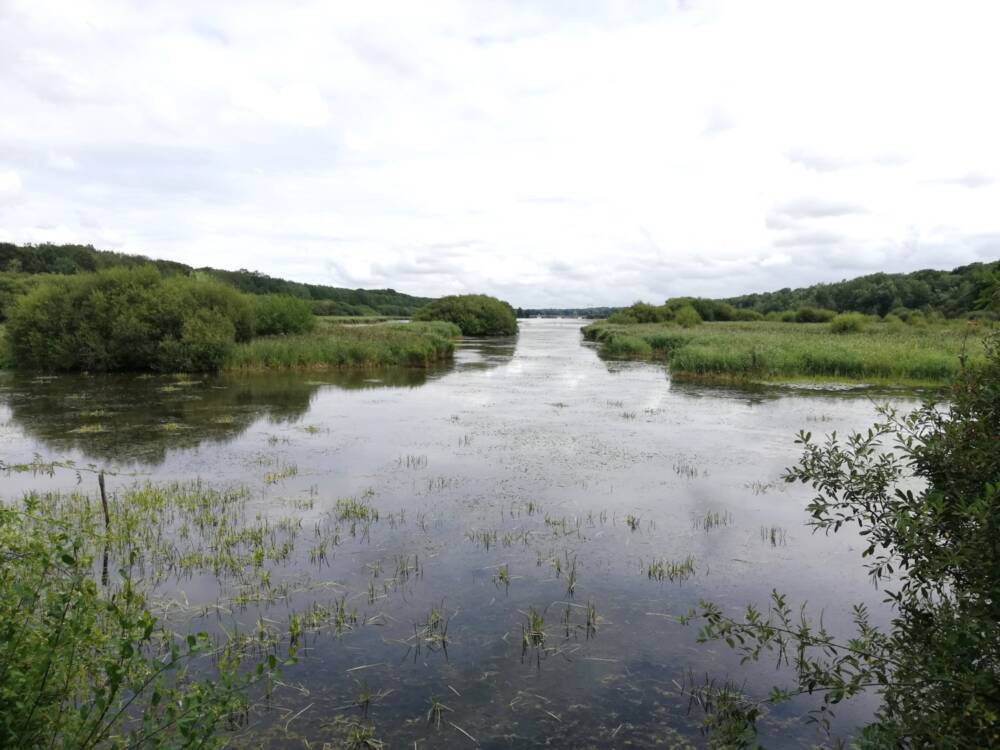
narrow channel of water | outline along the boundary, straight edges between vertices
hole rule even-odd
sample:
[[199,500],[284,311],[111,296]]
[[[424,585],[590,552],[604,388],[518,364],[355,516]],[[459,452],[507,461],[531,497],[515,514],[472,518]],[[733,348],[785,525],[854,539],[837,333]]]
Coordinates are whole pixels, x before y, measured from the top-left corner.
[[[345,597],[366,625],[318,635],[284,679],[298,688],[277,691],[274,710],[255,718],[254,737],[279,747],[332,739],[336,717],[353,715],[350,707],[362,684],[381,695],[368,711],[378,736],[394,747],[473,747],[470,735],[483,747],[594,747],[702,744],[694,714],[678,689],[690,673],[734,678],[760,697],[782,676],[769,665],[742,668],[725,647],[698,645],[695,629],[672,621],[703,598],[734,609],[750,601],[764,602],[773,587],[823,613],[828,628],[847,631],[851,604],[864,601],[879,613],[881,596],[870,587],[852,531],[816,537],[806,525],[807,488],[784,485],[779,475],[797,459],[796,431],[846,432],[868,426],[876,411],[866,394],[721,388],[672,382],[662,365],[603,362],[579,335],[580,320],[529,320],[517,339],[464,342],[452,366],[428,373],[260,375],[181,380],[163,377],[0,377],[0,457],[12,463],[36,456],[117,468],[114,487],[135,481],[200,479],[215,485],[245,485],[252,493],[251,510],[301,520],[306,528],[329,515],[339,497],[366,497],[382,518],[355,536],[346,531],[324,561],[311,560],[304,544],[274,574],[326,585],[269,605],[237,611],[230,616],[248,631],[260,615],[277,620],[318,598]],[[762,725],[768,747],[799,747],[823,739],[800,719],[810,704],[798,701],[773,713]],[[414,648],[413,633],[435,607],[448,619],[447,648]],[[192,607],[217,601],[219,587],[198,579],[168,581],[158,593],[185,596]],[[14,474],[1,479],[7,500],[32,487],[75,487],[76,477],[62,473],[53,478]],[[388,571],[402,556],[419,558],[420,574],[369,596],[374,571]],[[649,562],[690,558],[694,573],[673,581],[650,580]],[[546,648],[523,650],[522,630],[531,609],[546,618]],[[867,718],[872,706],[863,701],[842,707],[838,727],[845,731]],[[427,724],[431,696],[448,706],[441,730]],[[597,614],[596,631],[586,628],[586,609],[592,602]],[[509,573],[509,586],[496,580],[501,565]]]

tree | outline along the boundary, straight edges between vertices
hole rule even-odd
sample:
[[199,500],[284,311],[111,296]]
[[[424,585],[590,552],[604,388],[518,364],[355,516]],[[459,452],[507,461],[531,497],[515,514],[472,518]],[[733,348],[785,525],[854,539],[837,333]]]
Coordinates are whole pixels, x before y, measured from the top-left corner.
[[[1000,347],[1000,336],[987,342],[987,363],[979,369],[966,368],[953,388],[950,406],[929,402],[907,416],[883,406],[879,423],[842,441],[834,432],[821,445],[805,432],[796,441],[804,447],[800,463],[786,472],[785,481],[808,483],[816,493],[808,507],[813,528],[831,534],[854,523],[869,544],[862,553],[874,584],[881,586],[894,610],[888,629],[874,628],[863,605],[855,607],[856,636],[841,642],[775,591],[766,613],[751,605],[740,618],[730,617],[714,604],[704,603],[686,618],[703,621],[700,640],[723,640],[753,662],[769,652],[794,672],[794,685],[776,688],[762,704],[728,694],[712,703],[718,709],[708,723],[733,746],[749,746],[763,704],[806,693],[823,696],[818,718],[823,723],[839,701],[869,690],[877,690],[883,700],[873,723],[862,730],[862,747],[996,747],[1000,742]],[[709,703],[714,698],[703,689],[698,695]]]

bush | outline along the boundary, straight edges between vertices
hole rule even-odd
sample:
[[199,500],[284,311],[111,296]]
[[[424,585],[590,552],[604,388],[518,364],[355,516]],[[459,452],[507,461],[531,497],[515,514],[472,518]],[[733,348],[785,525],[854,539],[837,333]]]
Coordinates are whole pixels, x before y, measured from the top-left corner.
[[651,344],[641,337],[635,336],[617,336],[608,340],[602,348],[602,355],[614,358],[619,358],[646,357],[651,355],[653,350]]
[[464,336],[503,336],[516,334],[518,329],[516,316],[513,308],[508,303],[487,295],[454,295],[438,299],[419,309],[413,316],[414,321],[443,321],[457,324]]
[[255,330],[257,335],[296,334],[309,332],[316,325],[310,301],[287,295],[266,294],[254,297]]
[[828,533],[856,526],[871,581],[881,587],[893,612],[887,626],[872,621],[864,604],[853,607],[856,635],[839,641],[822,624],[774,590],[768,608],[749,605],[742,617],[730,617],[719,606],[703,603],[695,614],[704,621],[699,640],[725,642],[751,663],[768,654],[790,667],[791,684],[774,688],[765,702],[751,702],[709,686],[700,693],[701,705],[720,709],[707,722],[718,734],[709,745],[721,747],[725,738],[739,737],[740,741],[725,746],[754,747],[753,736],[762,703],[779,703],[804,693],[820,697],[819,722],[827,722],[838,702],[871,691],[882,701],[869,725],[860,731],[859,748],[995,748],[1000,731],[1000,551],[997,540],[1000,529],[1000,453],[995,449],[1000,425],[1000,343],[995,337],[986,344],[987,361],[982,367],[966,367],[955,383],[948,406],[931,402],[905,416],[886,406],[879,409],[882,420],[864,432],[841,437],[835,432],[818,443],[805,431],[797,439],[803,450],[799,464],[786,472],[784,480],[809,485],[814,495],[807,508],[813,528]]
[[702,318],[693,306],[686,305],[677,309],[674,318],[676,323],[685,328],[689,328],[702,323]]
[[839,334],[857,333],[863,331],[867,323],[867,318],[863,315],[859,313],[846,313],[835,316],[830,323],[830,331]]
[[764,314],[756,310],[743,308],[735,308],[735,311],[733,320],[740,321],[754,322],[764,320],[765,318]]
[[219,282],[181,277],[163,278],[153,266],[132,269],[120,268],[48,281],[20,299],[11,312],[7,327],[8,356],[17,368],[51,371],[210,371],[219,369],[235,341],[246,341],[253,335],[253,310],[247,297]]
[[[238,676],[239,661],[231,654],[218,651],[207,632],[180,637],[153,613],[128,563],[112,578],[98,586],[94,550],[102,542],[93,524],[84,530],[72,527],[68,519],[52,515],[44,498],[31,494],[20,507],[0,504],[0,672],[0,748],[219,747],[225,743],[218,733],[232,716],[246,710],[252,677]],[[219,666],[211,678],[195,676],[213,663]]]
[[821,308],[801,307],[795,313],[794,321],[800,323],[823,323],[831,321],[836,315],[835,311]]

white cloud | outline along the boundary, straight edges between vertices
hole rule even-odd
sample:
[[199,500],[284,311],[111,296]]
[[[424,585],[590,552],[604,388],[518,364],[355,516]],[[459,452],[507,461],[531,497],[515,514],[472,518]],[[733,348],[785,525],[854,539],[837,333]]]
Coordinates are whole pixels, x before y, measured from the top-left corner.
[[11,0],[0,7],[0,186],[7,183],[2,240],[70,239],[199,264],[253,268],[309,281],[394,288],[428,296],[455,291],[488,291],[525,306],[623,303],[684,293],[722,295],[839,278],[854,272],[950,265],[989,258],[1000,232],[1000,154],[993,144],[1000,125],[1000,102],[991,95],[1000,54],[992,38],[1000,10],[979,2],[766,2],[596,3],[383,2],[201,3],[173,0]]
[[22,188],[22,183],[19,174],[13,170],[4,170],[0,169],[0,201],[12,198],[20,193]]

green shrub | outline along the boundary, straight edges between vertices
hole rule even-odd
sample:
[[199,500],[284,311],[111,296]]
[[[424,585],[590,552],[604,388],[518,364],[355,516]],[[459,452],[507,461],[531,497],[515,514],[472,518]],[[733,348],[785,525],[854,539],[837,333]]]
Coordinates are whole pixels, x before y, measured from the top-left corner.
[[677,324],[685,328],[689,328],[702,323],[702,318],[694,307],[689,305],[685,305],[677,309],[673,318]]
[[794,321],[800,323],[823,323],[831,321],[836,315],[835,311],[826,309],[809,307],[803,307],[795,311]]
[[438,299],[419,309],[413,316],[414,321],[443,321],[457,324],[464,336],[503,336],[516,334],[518,329],[516,316],[513,308],[508,303],[486,295],[454,295]]
[[257,335],[297,334],[309,332],[316,325],[311,302],[303,299],[286,295],[267,294],[254,297],[255,329]]
[[830,323],[830,331],[837,334],[858,333],[865,329],[867,322],[867,317],[859,313],[845,313],[836,316]]
[[620,358],[643,357],[648,356],[652,354],[652,346],[644,339],[637,336],[617,336],[608,340],[602,348],[602,354],[611,358]]
[[870,578],[891,605],[891,618],[871,617],[864,602],[853,607],[854,637],[840,639],[817,618],[773,589],[768,605],[751,604],[735,618],[716,604],[703,603],[682,621],[699,620],[699,641],[727,643],[747,664],[775,656],[786,684],[775,686],[764,702],[722,694],[711,682],[700,694],[700,703],[709,711],[710,747],[758,747],[754,734],[764,704],[777,704],[808,693],[822,704],[809,713],[830,718],[841,701],[867,694],[880,702],[856,736],[857,748],[996,748],[1000,730],[1000,551],[997,541],[1000,506],[1000,453],[996,448],[1000,417],[1000,340],[985,341],[986,360],[978,367],[962,367],[946,405],[930,401],[906,415],[887,405],[878,408],[879,421],[866,430],[843,437],[834,432],[819,440],[803,430],[795,442],[803,447],[799,463],[784,473],[783,480],[811,486],[808,525],[829,535],[847,527],[863,541],[860,553]]
[[733,320],[750,322],[761,321],[765,319],[764,314],[756,310],[744,308],[734,308],[735,311]]
[[218,282],[180,277],[163,278],[153,266],[130,269],[119,268],[51,280],[20,299],[11,311],[7,327],[8,356],[18,368],[51,371],[211,371],[219,368],[235,342],[248,340],[253,334],[253,310],[246,296]]
[[[95,571],[95,549],[107,545],[93,520],[92,509],[84,529],[71,525],[77,520],[52,515],[47,502],[53,498],[30,495],[21,506],[0,505],[0,646],[0,748],[220,747],[225,744],[219,733],[231,716],[246,710],[248,689],[255,677],[240,677],[238,660],[230,653],[218,651],[207,632],[180,636],[154,614],[128,563],[100,586]],[[211,677],[195,675],[214,664],[218,665]],[[118,515],[111,522],[117,529]]]

